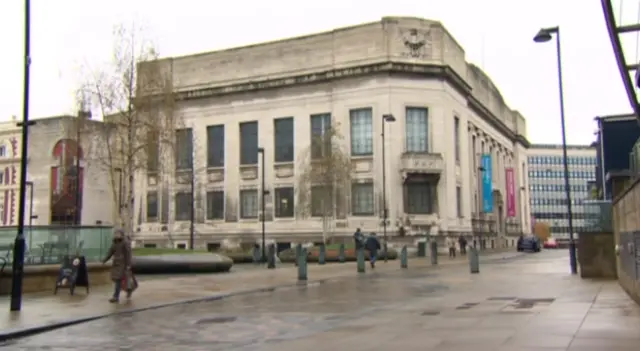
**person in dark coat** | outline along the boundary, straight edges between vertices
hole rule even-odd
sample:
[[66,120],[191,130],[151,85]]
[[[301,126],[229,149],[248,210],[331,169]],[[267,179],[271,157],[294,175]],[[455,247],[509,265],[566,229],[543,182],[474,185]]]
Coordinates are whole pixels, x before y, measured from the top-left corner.
[[372,269],[375,268],[375,264],[377,256],[377,252],[381,249],[381,245],[375,233],[372,232],[370,236],[367,239],[365,243],[365,249],[370,252],[369,253],[370,259],[370,264]]
[[460,254],[462,255],[466,255],[467,240],[466,239],[463,235],[460,235],[458,239],[458,243],[460,248]]
[[353,235],[354,243],[356,251],[357,250],[363,247],[363,242],[364,240],[363,235],[360,228],[357,228],[355,233]]
[[[112,259],[111,278],[114,283],[114,293],[109,302],[114,303],[119,302],[122,281],[123,277],[128,279],[128,274],[130,274],[132,257],[131,247],[122,230],[116,230],[114,233],[114,237],[110,248],[105,259],[103,261],[103,265],[110,259]],[[127,298],[131,297],[132,289],[127,289]]]

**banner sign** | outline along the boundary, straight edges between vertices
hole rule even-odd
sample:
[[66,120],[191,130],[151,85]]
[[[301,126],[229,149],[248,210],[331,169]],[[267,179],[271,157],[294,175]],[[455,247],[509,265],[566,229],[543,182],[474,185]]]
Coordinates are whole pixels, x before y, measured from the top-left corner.
[[483,154],[481,160],[482,170],[483,168],[482,177],[482,184],[483,212],[488,213],[493,212],[493,200],[492,177],[492,160],[490,154]]
[[507,217],[516,217],[516,192],[515,177],[515,173],[513,168],[506,168],[506,193]]

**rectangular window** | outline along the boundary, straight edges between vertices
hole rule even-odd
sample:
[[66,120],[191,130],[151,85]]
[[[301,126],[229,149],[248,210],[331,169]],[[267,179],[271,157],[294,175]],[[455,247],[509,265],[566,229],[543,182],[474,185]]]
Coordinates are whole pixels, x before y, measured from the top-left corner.
[[186,221],[190,220],[191,216],[192,206],[193,208],[192,193],[188,192],[175,193],[175,221]]
[[315,114],[310,116],[311,134],[311,155],[312,159],[319,159],[324,157],[325,155],[329,155],[331,151],[331,143],[330,136],[325,133],[331,129],[331,116],[328,112],[323,114]]
[[275,188],[275,217],[280,218],[290,218],[294,217],[294,187],[284,187],[282,188]]
[[422,108],[408,107],[406,110],[406,152],[428,152],[428,109]]
[[275,162],[293,162],[294,158],[294,120],[293,116],[288,118],[280,118],[274,120],[274,132]]
[[460,144],[460,121],[458,117],[454,117],[454,141],[455,145],[454,146],[455,158],[456,164],[460,164],[461,151]]
[[206,204],[207,218],[209,220],[220,220],[224,219],[224,201],[225,203],[224,195],[224,191],[208,191],[207,194]]
[[207,126],[207,167],[224,167],[225,157],[225,129],[224,125],[216,125],[212,126]]
[[350,110],[351,146],[351,155],[356,156],[369,155],[373,155],[373,141],[372,108],[364,108],[360,109]]
[[240,123],[240,165],[254,165],[258,163],[258,122],[256,121],[250,122]]
[[176,131],[176,169],[181,170],[191,169],[193,164],[193,134],[191,128],[186,128],[184,129],[180,129]]
[[240,215],[242,219],[251,219],[258,218],[258,215],[260,207],[259,205],[258,190],[256,189],[250,189],[246,190],[240,190]]
[[153,222],[157,221],[158,217],[158,197],[157,192],[153,191],[154,192],[149,192],[148,191],[146,200],[147,206],[146,215],[148,223],[149,222]]
[[147,142],[147,172],[153,173],[158,172],[159,168],[159,139],[157,130],[153,130],[149,132],[148,130],[146,144]]
[[462,218],[463,217],[462,200],[462,190],[461,186],[456,186],[456,200],[457,212],[457,216],[458,218]]
[[[323,217],[325,213],[324,214],[325,209],[328,212],[332,202],[332,195],[331,191],[326,190],[324,186],[311,186],[311,217]],[[325,205],[326,202],[330,202],[329,203]]]
[[369,216],[374,215],[374,190],[373,183],[352,183],[352,214],[355,216]]
[[429,182],[409,182],[406,186],[406,193],[407,197],[406,206],[406,212],[409,214],[430,214],[434,212],[435,196],[435,186]]

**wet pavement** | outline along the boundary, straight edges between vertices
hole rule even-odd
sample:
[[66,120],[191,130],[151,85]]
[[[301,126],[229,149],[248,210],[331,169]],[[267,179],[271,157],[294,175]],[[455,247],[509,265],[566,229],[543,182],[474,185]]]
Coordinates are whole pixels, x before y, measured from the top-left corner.
[[223,300],[182,305],[115,316],[14,341],[3,346],[11,350],[230,350],[276,350],[281,351],[311,349],[318,350],[387,350],[394,347],[406,350],[472,350],[476,351],[543,350],[637,350],[640,343],[640,308],[628,299],[614,281],[588,281],[568,274],[567,251],[549,251],[539,254],[502,259],[483,264],[480,275],[471,275],[464,265],[443,266],[437,269],[417,269],[405,271],[380,271],[362,276],[277,290],[273,292],[230,297]]
[[[37,294],[25,294],[23,298],[23,307],[21,312],[9,312],[9,297],[0,297],[0,306],[7,306],[0,310],[0,340],[4,340],[11,334],[17,331],[51,325],[71,320],[76,320],[154,307],[188,300],[213,298],[252,291],[290,285],[296,283],[296,267],[284,264],[273,270],[267,270],[264,266],[242,265],[233,268],[232,272],[227,274],[216,274],[157,276],[141,278],[140,287],[132,301],[115,305],[105,303],[112,291],[112,286],[92,286],[89,296],[80,288],[73,297],[66,291],[60,291],[56,296],[49,292]],[[357,276],[355,263],[322,265],[310,264],[308,276],[310,282],[316,282]],[[401,270],[398,261],[390,261],[386,264],[381,264],[378,268],[378,272],[389,272]],[[421,269],[430,266],[427,258],[416,258],[409,261],[410,269]],[[514,251],[499,253],[488,251],[482,259],[498,259],[515,255]],[[441,260],[441,266],[463,264],[467,261],[463,258],[452,260]]]

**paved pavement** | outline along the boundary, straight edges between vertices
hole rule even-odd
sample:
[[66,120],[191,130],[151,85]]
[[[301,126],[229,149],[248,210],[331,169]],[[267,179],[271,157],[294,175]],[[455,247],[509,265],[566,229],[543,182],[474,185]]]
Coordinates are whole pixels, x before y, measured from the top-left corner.
[[640,343],[640,308],[628,299],[614,281],[591,281],[567,274],[568,260],[564,250],[484,262],[479,275],[471,275],[464,265],[451,265],[433,269],[418,268],[393,272],[380,270],[371,274],[258,294],[238,296],[216,301],[180,305],[153,310],[114,316],[11,342],[5,346],[11,350],[167,350],[261,350],[294,351],[306,349],[322,350],[385,350],[399,348],[404,350],[545,351],[573,350],[596,351],[637,350]]
[[[21,330],[55,324],[66,321],[88,318],[175,303],[183,301],[217,297],[226,295],[271,288],[278,286],[295,284],[297,279],[296,267],[284,264],[272,271],[262,267],[253,268],[249,265],[234,269],[230,274],[220,274],[169,276],[159,276],[142,279],[140,286],[132,301],[118,305],[105,303],[112,292],[110,286],[93,287],[87,296],[82,288],[77,289],[75,297],[64,290],[55,295],[50,292],[38,294],[24,294],[22,311],[18,313],[9,313],[9,297],[0,297],[0,313],[0,340],[6,339],[6,335]],[[338,279],[357,275],[355,263],[317,265],[310,262],[308,277],[310,282],[316,282],[328,279]],[[391,271],[400,269],[398,261],[390,261],[386,264],[380,262],[378,271]],[[426,258],[410,260],[410,266],[417,268],[429,265]],[[441,265],[464,263],[464,258],[455,260],[441,259]],[[489,257],[501,257],[515,254],[511,251],[503,254],[488,253]]]

